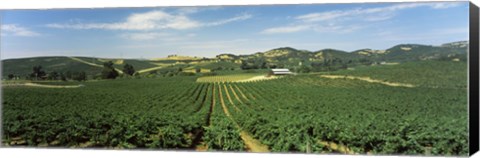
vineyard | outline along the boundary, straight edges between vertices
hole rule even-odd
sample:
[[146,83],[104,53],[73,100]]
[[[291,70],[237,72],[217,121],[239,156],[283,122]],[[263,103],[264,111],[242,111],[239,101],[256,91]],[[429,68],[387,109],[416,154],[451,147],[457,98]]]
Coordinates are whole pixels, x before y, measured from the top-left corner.
[[392,82],[408,83],[424,87],[437,88],[441,87],[446,88],[456,88],[465,89],[467,86],[467,63],[465,62],[432,61],[425,61],[423,62],[408,62],[403,64],[395,65],[386,65],[371,67],[365,67],[355,68],[355,71],[345,70],[336,72],[332,72],[332,74],[350,75],[357,76],[368,76],[376,79],[380,79],[385,81]]
[[209,83],[215,83],[234,82],[246,82],[259,81],[263,80],[276,79],[276,77],[266,77],[266,75],[265,74],[251,73],[243,73],[243,74],[223,75],[213,76],[209,76],[199,77],[197,80],[197,82]]
[[[421,74],[417,71],[430,72],[434,75],[447,75],[438,78],[432,83],[425,81],[433,79],[421,75],[415,79],[403,77],[407,72],[397,74],[391,73],[389,77],[382,78],[382,73],[390,73],[393,68],[398,67],[403,72],[411,65],[390,65],[386,68],[346,71],[335,73],[341,75],[361,76],[376,71],[372,78],[419,85],[415,87],[395,87],[352,79],[337,79],[323,78],[316,74],[301,75],[279,78],[274,80],[251,82],[234,82],[254,77],[249,74],[230,75],[229,77],[214,76],[201,78],[184,76],[156,79],[143,79],[85,82],[83,87],[70,89],[49,89],[38,87],[28,87],[14,86],[3,87],[2,119],[3,127],[2,144],[8,146],[63,147],[86,148],[107,148],[112,149],[135,148],[162,149],[170,150],[278,152],[367,154],[444,155],[466,155],[468,151],[468,123],[466,79],[466,68],[461,65],[450,65],[454,70],[448,69],[432,70],[432,64],[449,64],[447,63],[414,63],[415,69],[410,69],[411,74]],[[450,71],[465,73],[450,73]]]

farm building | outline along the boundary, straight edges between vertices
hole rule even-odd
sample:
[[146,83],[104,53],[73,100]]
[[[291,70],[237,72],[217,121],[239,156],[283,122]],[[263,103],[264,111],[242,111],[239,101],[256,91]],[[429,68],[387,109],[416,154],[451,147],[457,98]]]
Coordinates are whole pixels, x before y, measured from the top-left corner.
[[268,74],[268,76],[279,75],[292,75],[293,73],[288,69],[271,69],[271,70]]

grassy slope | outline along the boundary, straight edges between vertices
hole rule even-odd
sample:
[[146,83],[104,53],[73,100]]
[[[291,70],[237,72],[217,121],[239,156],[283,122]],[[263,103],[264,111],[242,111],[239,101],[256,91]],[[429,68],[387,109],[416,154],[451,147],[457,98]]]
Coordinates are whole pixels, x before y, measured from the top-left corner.
[[220,61],[221,62],[211,63],[201,63],[197,65],[196,66],[196,67],[210,69],[215,69],[219,67],[226,68],[233,68],[238,69],[240,66],[240,64],[230,62],[226,62]]
[[[67,57],[36,57],[32,58],[12,59],[2,60],[2,69],[3,73],[2,76],[5,77],[9,74],[19,75],[22,77],[31,73],[33,66],[41,65],[43,70],[47,73],[54,71],[61,72],[65,72],[69,71],[73,72],[84,71],[90,76],[98,74],[102,71],[101,67],[94,66],[73,60]],[[146,60],[124,59],[122,64],[114,64],[115,68],[122,70],[124,65],[127,63],[133,65],[134,69],[138,71],[144,69],[154,67],[158,67]],[[99,65],[103,65],[103,61],[109,61],[106,59],[101,59],[85,57],[76,57],[82,60],[88,62]],[[116,59],[112,59],[112,61],[116,61]]]
[[[129,64],[133,66],[135,70],[139,70],[154,67],[158,66],[153,64],[150,61],[146,60],[127,59],[123,59],[123,63],[121,64],[114,64],[114,67],[118,69],[122,70],[124,65],[128,63]],[[77,57],[85,61],[93,63],[100,65],[103,65],[104,61],[108,61],[110,59],[100,59],[85,57]],[[111,61],[115,63],[116,60],[117,62],[117,59],[111,59]]]
[[85,71],[89,75],[93,75],[101,72],[101,68],[89,65],[75,61],[66,57],[38,57],[34,58],[26,58],[20,59],[2,60],[2,76],[6,76],[9,74],[14,74],[22,76],[22,77],[31,73],[32,73],[32,68],[37,65],[41,65],[43,70],[48,73],[54,71],[60,72],[73,71],[71,72],[80,71]]

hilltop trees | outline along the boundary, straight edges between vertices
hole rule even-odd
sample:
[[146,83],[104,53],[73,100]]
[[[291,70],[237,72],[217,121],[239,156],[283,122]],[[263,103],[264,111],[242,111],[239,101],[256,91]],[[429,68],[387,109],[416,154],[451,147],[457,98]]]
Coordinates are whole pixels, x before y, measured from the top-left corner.
[[124,65],[123,72],[128,75],[132,76],[135,72],[135,70],[132,65],[131,65],[127,63],[127,64]]
[[31,78],[36,80],[41,79],[43,79],[46,75],[45,71],[42,70],[42,66],[40,65],[36,66],[33,67],[33,71],[30,75]]
[[48,79],[51,80],[57,80],[59,78],[59,74],[55,71],[51,71],[53,72],[49,73]]
[[67,79],[64,73],[60,73],[60,79],[63,81],[67,81]]
[[8,77],[9,80],[11,80],[15,78],[15,75],[13,74],[9,74]]
[[119,75],[117,71],[115,70],[113,66],[113,62],[111,61],[107,62],[106,61],[103,65],[104,67],[101,74],[102,79],[114,79]]
[[[52,71],[48,73],[43,70],[41,65],[39,65],[33,67],[33,72],[27,76],[26,77],[27,79],[34,80],[57,80],[66,81],[71,80],[82,81],[86,81],[87,79],[87,75],[85,71],[79,71],[74,72],[70,71],[62,72]],[[11,79],[18,77],[12,74],[7,76],[10,80]]]
[[77,81],[86,81],[87,77],[86,73],[83,71],[82,72],[74,73],[73,77],[74,75],[73,79]]
[[241,66],[239,67],[243,70],[254,69],[264,69],[268,68],[271,63],[267,63],[266,59],[264,58],[258,57],[260,58],[256,58],[244,60],[241,61]]
[[303,65],[302,65],[294,70],[297,72],[300,73],[309,73],[311,71],[310,67]]
[[72,78],[72,72],[71,71],[67,71],[65,74],[65,78],[70,79]]

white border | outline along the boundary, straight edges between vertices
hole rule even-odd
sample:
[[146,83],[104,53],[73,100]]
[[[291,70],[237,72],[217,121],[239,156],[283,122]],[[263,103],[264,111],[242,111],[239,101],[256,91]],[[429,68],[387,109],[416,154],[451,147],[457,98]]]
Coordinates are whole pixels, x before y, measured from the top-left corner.
[[[278,4],[300,4],[323,3],[362,3],[385,2],[430,2],[427,0],[294,0],[206,0],[159,0],[157,1],[151,0],[66,0],[0,0],[0,10],[8,9],[41,9],[64,8],[100,8],[123,7],[144,7],[167,6],[196,6],[219,5],[255,5]],[[359,155],[355,156],[347,155],[328,155],[284,154],[235,153],[231,152],[191,152],[169,151],[152,151],[130,150],[100,150],[78,149],[52,149],[30,148],[0,148],[0,153],[1,157],[43,157],[54,158],[59,157],[63,158],[108,157],[122,158],[125,157],[139,157],[143,158],[154,157],[208,157],[228,157],[234,158],[239,157],[260,158],[290,158],[299,157],[303,158],[318,157],[350,157],[354,158],[373,157],[383,158],[400,157],[412,157],[410,156],[369,156]],[[476,4],[480,4],[477,0],[471,0]],[[472,157],[480,157],[478,153]],[[444,1],[457,1],[455,0],[441,0]]]

